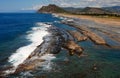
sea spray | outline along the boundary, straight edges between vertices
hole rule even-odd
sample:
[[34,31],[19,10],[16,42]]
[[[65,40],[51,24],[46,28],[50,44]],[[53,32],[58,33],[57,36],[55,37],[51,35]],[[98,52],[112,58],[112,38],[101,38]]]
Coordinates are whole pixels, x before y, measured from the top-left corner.
[[41,57],[41,59],[45,59],[46,60],[42,65],[41,67],[43,67],[43,70],[51,70],[52,69],[52,65],[51,67],[52,63],[51,60],[57,58],[52,54],[45,54],[45,55]]
[[49,25],[42,23],[36,23],[36,26],[31,29],[33,30],[29,31],[29,33],[26,37],[26,39],[30,41],[31,43],[29,45],[21,47],[18,49],[17,49],[15,53],[10,56],[8,62],[9,62],[15,67],[11,69],[13,70],[11,71],[6,71],[7,73],[10,72],[10,73],[15,71],[19,64],[23,63],[24,61],[25,60],[26,60],[31,53],[35,50],[37,46],[41,44],[43,41],[43,37],[50,34],[47,30],[51,25]]
[[[34,67],[39,67],[43,69],[41,70],[47,70],[47,71],[51,70],[54,63],[50,60],[52,60],[56,58],[54,55],[54,54],[58,54],[61,50],[61,48],[65,41],[66,42],[69,38],[70,40],[70,38],[69,34],[65,32],[65,31],[58,28],[54,26],[48,25],[46,27],[46,23],[45,26],[44,25],[45,24],[41,23],[36,24],[41,26],[34,27],[33,26],[32,31],[29,31],[29,35],[27,37],[28,40],[32,42],[30,45],[24,47],[26,47],[30,46],[31,47],[27,48],[29,52],[24,58],[24,59],[19,56],[23,55],[22,57],[24,56],[25,52],[26,51],[21,52],[21,50],[18,52],[14,54],[9,58],[9,62],[12,63],[15,69],[13,70],[16,70],[12,73],[19,73],[34,69]],[[17,59],[17,57],[13,58],[13,56],[16,56],[17,55],[21,58],[16,61],[13,61]],[[42,38],[40,37],[39,39],[39,34],[42,33],[46,35],[41,36],[43,37]],[[29,48],[33,49],[31,50],[33,51],[29,51]],[[18,50],[22,48],[25,48],[23,47],[19,48]],[[31,67],[32,65],[32,68],[29,69],[29,67]],[[44,30],[45,32],[41,32]],[[24,49],[24,50],[28,51],[25,49]],[[41,27],[42,27],[43,28],[39,28]],[[46,32],[47,32],[46,34],[45,33]],[[42,26],[43,26],[45,27],[43,27]],[[42,41],[39,41],[40,40]]]

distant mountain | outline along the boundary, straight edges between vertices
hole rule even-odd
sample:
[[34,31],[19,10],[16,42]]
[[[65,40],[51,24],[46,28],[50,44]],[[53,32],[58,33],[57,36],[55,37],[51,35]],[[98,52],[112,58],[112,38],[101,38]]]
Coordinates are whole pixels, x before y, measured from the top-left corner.
[[112,7],[104,7],[100,8],[92,7],[78,8],[69,7],[65,8],[67,7],[63,7],[63,9],[68,11],[69,12],[77,14],[102,14],[115,15],[120,15],[120,6],[114,6]]
[[79,8],[67,7],[68,8],[63,8],[63,9],[68,11],[69,12],[77,14],[101,14],[110,13],[110,11],[105,10],[105,9],[93,7]]
[[37,11],[39,13],[63,13],[67,12],[67,11],[60,7],[53,4],[49,4],[48,6],[44,6]]
[[100,8],[92,7],[81,8],[67,7],[60,7],[53,4],[49,4],[48,6],[44,6],[37,11],[39,13],[69,13],[78,14],[93,15],[105,15],[116,16],[120,16],[120,6],[108,7],[104,7]]
[[114,13],[119,13],[120,15],[120,6],[115,6],[111,7],[103,7],[103,9],[110,11]]
[[78,13],[82,11],[83,8],[79,8],[69,7],[61,7],[68,12],[74,13]]
[[81,13],[92,14],[106,14],[110,13],[110,12],[106,10],[101,8],[91,7],[88,7],[84,8],[81,12]]

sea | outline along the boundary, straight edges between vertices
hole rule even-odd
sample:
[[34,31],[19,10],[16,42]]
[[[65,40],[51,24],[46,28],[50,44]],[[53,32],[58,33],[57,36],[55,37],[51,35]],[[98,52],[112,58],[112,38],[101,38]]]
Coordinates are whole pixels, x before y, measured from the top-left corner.
[[[78,44],[82,46],[85,49],[84,54],[86,55],[79,57],[75,55],[73,56],[69,56],[68,52],[65,51],[67,50],[64,50],[55,56],[47,55],[49,56],[44,56],[43,58],[49,59],[48,63],[45,63],[39,70],[21,73],[19,74],[7,75],[9,72],[13,72],[17,66],[23,62],[36,48],[39,45],[43,42],[43,37],[50,34],[48,31],[46,31],[49,26],[49,25],[45,24],[47,23],[51,24],[59,28],[64,30],[66,29],[75,30],[74,28],[67,26],[69,25],[61,24],[60,21],[64,19],[66,18],[64,18],[55,16],[51,14],[35,13],[0,13],[0,72],[4,70],[4,68],[10,65],[13,65],[15,68],[12,70],[5,70],[6,75],[1,74],[0,75],[0,77],[11,78],[120,78],[120,49],[118,48],[116,49],[103,47],[95,44],[89,40],[88,40],[84,42],[79,42]],[[87,21],[84,23],[87,23],[88,19]]]

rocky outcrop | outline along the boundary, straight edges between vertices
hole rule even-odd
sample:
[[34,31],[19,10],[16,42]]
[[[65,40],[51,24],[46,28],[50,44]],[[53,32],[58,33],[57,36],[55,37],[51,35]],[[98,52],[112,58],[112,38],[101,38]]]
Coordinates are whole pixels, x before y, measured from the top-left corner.
[[[35,49],[33,53],[32,51],[32,53],[23,63],[19,65],[15,72],[16,73],[22,72],[25,71],[33,70],[42,64],[42,62],[46,61],[45,60],[41,58],[39,58],[46,54],[58,54],[62,49],[60,48],[66,49],[68,51],[69,55],[74,55],[74,54],[79,56],[82,55],[82,54],[84,50],[84,49],[75,42],[74,39],[77,39],[79,41],[83,41],[88,39],[88,38],[94,42],[96,44],[102,45],[106,45],[107,44],[105,40],[101,37],[96,34],[86,27],[75,25],[77,24],[73,21],[71,22],[63,21],[65,22],[61,22],[63,23],[73,27],[77,28],[78,31],[72,31],[68,30],[66,31],[53,26],[48,29],[48,31],[52,34],[43,38],[44,42]],[[73,38],[70,37],[72,36]]]
[[44,6],[37,11],[39,13],[65,13],[68,12],[63,9],[53,4],[49,4],[48,6]]
[[24,63],[20,64],[14,73],[15,74],[26,71],[34,70],[36,67],[41,66],[39,65],[43,63],[42,62],[46,61],[44,59],[40,59],[38,58],[36,59],[30,60],[26,60]]
[[88,37],[86,36],[81,35],[81,33],[77,31],[70,31],[68,30],[69,33],[76,39],[78,40],[76,41],[84,41],[88,39]]
[[80,56],[82,54],[83,50],[83,48],[81,47],[73,41],[68,41],[64,44],[63,48],[64,48],[68,50],[70,55],[76,54],[76,55]]
[[75,54],[79,56],[82,54],[83,50],[83,48],[81,47],[76,43],[75,42],[66,31],[59,29],[53,26],[49,28],[48,31],[52,34],[43,38],[44,42],[35,49],[32,53],[23,63],[19,65],[15,72],[16,73],[22,72],[25,71],[33,70],[42,64],[42,62],[46,61],[46,60],[41,58],[43,55],[48,54],[58,54],[61,50],[61,48],[66,49],[69,53],[71,55]]
[[[20,64],[16,70],[15,73],[17,73],[25,71],[35,70],[35,68],[36,68],[42,64],[42,62],[46,61],[45,60],[40,58],[39,56],[37,59],[35,54],[34,56],[32,55],[28,57],[27,60],[24,61],[24,63]],[[65,42],[64,45],[60,46],[65,49],[69,52],[69,55],[74,55],[75,54],[79,56],[82,54],[84,49],[78,45],[78,44],[73,41],[70,40],[70,41]],[[48,53],[52,51],[53,49],[48,48],[47,51],[48,49],[48,51],[44,53]],[[52,47],[54,46],[52,45],[48,45]],[[40,47],[36,48],[40,50],[42,50],[38,48]],[[34,53],[39,54],[39,53],[34,52]],[[53,44],[54,44],[54,43],[53,42]],[[57,48],[56,47],[56,49],[57,49]],[[34,59],[34,57],[35,57],[35,58]]]
[[86,36],[96,44],[101,45],[108,45],[106,41],[101,37],[96,34],[86,27],[84,26],[78,26],[75,22],[71,21],[73,22],[62,21],[63,24],[66,24],[73,27],[77,28],[79,31],[80,32],[84,35]]

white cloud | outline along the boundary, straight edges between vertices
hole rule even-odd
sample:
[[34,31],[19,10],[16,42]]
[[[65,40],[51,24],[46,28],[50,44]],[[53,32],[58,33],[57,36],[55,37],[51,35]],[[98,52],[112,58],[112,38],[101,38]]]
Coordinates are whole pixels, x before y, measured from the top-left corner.
[[41,5],[40,3],[40,5],[36,4],[38,5],[33,5],[33,7],[29,8],[24,8],[21,10],[37,10],[42,7],[42,6],[46,4],[46,5],[51,4],[55,4],[62,7],[102,7],[106,6],[104,7],[109,6],[119,6],[120,4],[120,0],[49,0],[49,3],[46,3]]
[[58,4],[58,5],[64,7],[62,6],[67,7],[72,7],[70,6],[75,7],[83,7],[90,6],[97,7],[110,6],[116,6],[120,5],[120,0],[51,0],[52,2]]

